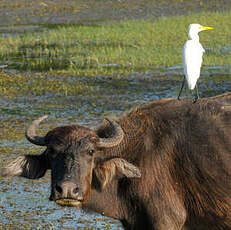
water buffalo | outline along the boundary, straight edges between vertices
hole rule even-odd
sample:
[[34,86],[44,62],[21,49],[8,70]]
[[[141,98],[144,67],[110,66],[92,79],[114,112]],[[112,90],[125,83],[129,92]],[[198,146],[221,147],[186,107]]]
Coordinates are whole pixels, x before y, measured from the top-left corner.
[[51,192],[50,199],[60,205],[67,206],[86,207],[111,217],[120,219],[125,229],[186,230],[231,230],[231,92],[214,97],[199,99],[194,105],[190,99],[179,100],[169,99],[154,101],[135,108],[114,120],[110,119],[105,120],[98,128],[92,129],[83,126],[73,125],[58,127],[50,131],[43,137],[36,135],[36,129],[40,123],[46,116],[34,121],[26,132],[26,138],[35,145],[46,146],[46,150],[41,155],[29,155],[21,156],[7,165],[2,171],[2,176],[21,176],[32,179],[43,177],[47,169],[51,169]]

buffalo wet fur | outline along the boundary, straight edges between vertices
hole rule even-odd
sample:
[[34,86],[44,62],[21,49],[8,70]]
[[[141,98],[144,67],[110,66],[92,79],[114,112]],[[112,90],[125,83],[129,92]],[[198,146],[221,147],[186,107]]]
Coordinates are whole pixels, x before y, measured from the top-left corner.
[[75,125],[58,127],[50,131],[43,137],[39,137],[35,134],[38,126],[46,117],[39,118],[27,129],[26,136],[29,141],[37,145],[46,146],[46,150],[42,154],[21,156],[2,169],[2,176],[21,176],[32,179],[43,177],[47,169],[51,170],[51,195],[50,199],[61,205],[72,206],[81,206],[120,220],[125,229],[186,230],[231,230],[231,117],[231,92],[215,97],[200,99],[193,105],[189,99],[178,100],[170,99],[155,101],[139,106],[124,114],[116,121],[109,119],[105,121],[95,130],[83,126]]
[[47,160],[42,158],[44,158],[44,157],[43,153],[42,155],[29,155],[21,156],[17,158],[7,165],[7,167],[3,168],[2,171],[2,176],[22,176],[30,179],[34,179],[43,177],[45,175],[46,171],[49,167],[47,165]]
[[95,174],[97,178],[100,182],[100,188],[103,189],[107,186],[106,185],[110,183],[114,177],[120,178],[124,177],[131,178],[137,178],[141,177],[141,174],[138,168],[133,165],[129,163],[125,160],[120,158],[114,158],[98,165],[94,170]]

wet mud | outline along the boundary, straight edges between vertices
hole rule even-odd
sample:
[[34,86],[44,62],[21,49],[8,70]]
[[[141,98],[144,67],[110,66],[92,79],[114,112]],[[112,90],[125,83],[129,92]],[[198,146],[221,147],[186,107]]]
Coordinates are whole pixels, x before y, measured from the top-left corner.
[[[38,154],[42,152],[42,148],[34,146],[27,142],[24,136],[25,130],[32,120],[45,114],[49,115],[48,121],[42,124],[40,131],[43,135],[50,129],[56,126],[76,123],[89,126],[96,126],[107,116],[117,116],[137,105],[153,100],[171,97],[177,97],[181,83],[182,73],[181,65],[164,69],[155,68],[145,73],[133,73],[127,76],[100,77],[52,76],[52,74],[25,73],[13,70],[2,71],[0,81],[0,169],[8,162],[21,154]],[[196,12],[207,10],[231,10],[231,2],[226,0],[220,1],[138,1],[116,1],[103,0],[99,1],[77,1],[70,1],[64,5],[62,0],[50,1],[29,1],[5,0],[0,2],[0,31],[6,35],[10,33],[17,33],[34,30],[47,29],[55,24],[76,23],[92,24],[107,20],[139,19],[180,14],[186,14],[191,11]],[[81,209],[60,207],[49,201],[50,185],[50,176],[49,171],[44,178],[37,180],[27,180],[23,178],[0,178],[0,229],[123,229],[119,221],[101,215],[93,212],[87,212]],[[229,91],[231,86],[230,66],[205,67],[198,84],[201,97],[216,95]],[[183,92],[183,97],[193,97],[187,90]],[[224,52],[230,52],[229,46]]]

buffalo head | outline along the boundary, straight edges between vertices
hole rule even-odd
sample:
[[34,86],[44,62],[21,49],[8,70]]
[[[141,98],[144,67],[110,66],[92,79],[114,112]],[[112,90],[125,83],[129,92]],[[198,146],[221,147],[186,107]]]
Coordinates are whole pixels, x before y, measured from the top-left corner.
[[[43,116],[33,122],[26,131],[26,138],[33,144],[41,146],[46,146],[46,150],[41,155],[27,155],[21,156],[8,164],[2,171],[2,176],[22,176],[31,179],[42,178],[47,170],[51,168],[51,191],[50,200],[54,200],[58,205],[73,206],[80,206],[86,202],[93,186],[101,190],[115,178],[126,177],[131,178],[140,177],[141,175],[138,168],[124,159],[118,157],[118,153],[108,155],[106,149],[119,146],[124,137],[124,132],[118,123],[112,120],[107,119],[107,129],[110,129],[110,134],[100,138],[99,132],[83,126],[76,125],[57,127],[50,131],[43,137],[36,135],[36,130],[39,125],[48,116]],[[97,183],[97,187],[92,185]],[[101,126],[101,134],[103,128]]]

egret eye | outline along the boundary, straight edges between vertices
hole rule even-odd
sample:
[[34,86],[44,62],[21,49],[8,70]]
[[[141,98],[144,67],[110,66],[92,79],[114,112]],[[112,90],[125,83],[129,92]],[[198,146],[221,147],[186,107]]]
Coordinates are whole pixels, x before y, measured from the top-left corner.
[[92,149],[88,151],[88,154],[92,156],[94,154],[95,150],[93,149]]

